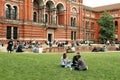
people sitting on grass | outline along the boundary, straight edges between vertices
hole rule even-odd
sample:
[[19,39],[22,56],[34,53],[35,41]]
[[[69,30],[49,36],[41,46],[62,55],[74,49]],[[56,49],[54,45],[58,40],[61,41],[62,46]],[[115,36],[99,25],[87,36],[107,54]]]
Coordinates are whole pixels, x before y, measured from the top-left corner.
[[103,52],[107,51],[107,50],[106,46],[105,46],[98,48],[94,47],[92,51],[93,52]]
[[100,48],[99,51],[101,52],[105,52],[107,50],[106,47],[107,46],[104,46]]
[[66,67],[64,68],[69,67],[67,68],[73,69],[71,68],[72,62],[68,59],[67,54],[68,53],[63,53],[63,56],[61,58],[61,67]]
[[22,49],[22,45],[20,44],[19,44],[17,49],[16,52],[24,52]]
[[78,66],[78,60],[80,56],[80,52],[77,52],[75,56],[73,56],[72,62],[73,64],[71,65],[75,67],[77,64]]
[[35,45],[33,49],[32,48],[33,53],[37,53],[37,47]]
[[98,52],[97,48],[95,47],[97,46],[95,46],[92,51],[93,52]]
[[68,67],[72,70],[71,66],[73,66],[75,70],[79,70],[82,71],[88,70],[88,68],[85,62],[81,57],[80,53],[78,51],[75,56],[73,58],[72,64],[71,61],[68,59],[67,54],[68,53],[64,53],[62,57],[61,58],[61,66],[64,67]]
[[44,47],[40,46],[38,51],[39,53],[43,53],[43,48]]
[[66,50],[67,53],[72,53],[72,50],[70,46],[68,46],[68,48]]
[[81,55],[78,55],[77,57],[78,61],[76,63],[74,67],[75,70],[78,70],[83,71],[88,70],[88,67],[85,62],[81,57]]
[[76,51],[74,46],[72,47],[71,48],[72,53],[76,53],[74,52]]

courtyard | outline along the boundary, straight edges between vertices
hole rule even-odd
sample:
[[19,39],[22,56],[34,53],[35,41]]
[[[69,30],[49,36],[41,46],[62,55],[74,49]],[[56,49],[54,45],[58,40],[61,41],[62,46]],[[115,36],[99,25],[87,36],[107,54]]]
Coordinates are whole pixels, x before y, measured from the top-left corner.
[[[119,69],[120,63],[119,64],[120,57],[120,53],[118,52],[111,52],[93,53],[81,53],[82,57],[86,62],[86,63],[88,66],[88,70],[86,71],[79,71],[71,70],[68,68],[64,68],[60,67],[60,57],[63,55],[58,53],[56,54],[48,54],[50,53],[42,54],[26,54],[28,53],[22,54],[14,53],[10,54],[5,52],[0,52],[0,80],[119,80],[120,78],[119,73],[120,75],[120,67]],[[72,60],[72,57],[76,54],[68,54],[70,60]]]

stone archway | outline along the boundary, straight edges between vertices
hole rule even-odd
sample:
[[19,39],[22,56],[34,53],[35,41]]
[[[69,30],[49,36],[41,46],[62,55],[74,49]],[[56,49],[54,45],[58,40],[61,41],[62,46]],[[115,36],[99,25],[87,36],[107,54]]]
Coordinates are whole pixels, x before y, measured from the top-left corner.
[[[37,16],[37,20],[36,20],[37,22],[43,22],[43,8],[44,8],[44,3],[43,0],[35,0],[33,1],[33,13],[36,12],[37,15],[36,15]],[[33,16],[33,19],[34,19],[34,16]],[[34,15],[34,14],[33,14]]]
[[55,12],[56,14],[55,9],[55,5],[53,1],[47,1],[46,4],[46,13],[48,16],[48,20],[49,24],[53,24],[52,25],[56,23],[56,16]]
[[[64,24],[64,18],[65,15],[64,14],[65,8],[63,4],[62,3],[58,3],[56,6],[56,17],[57,15],[56,20],[58,25]],[[61,20],[62,18],[63,20]]]

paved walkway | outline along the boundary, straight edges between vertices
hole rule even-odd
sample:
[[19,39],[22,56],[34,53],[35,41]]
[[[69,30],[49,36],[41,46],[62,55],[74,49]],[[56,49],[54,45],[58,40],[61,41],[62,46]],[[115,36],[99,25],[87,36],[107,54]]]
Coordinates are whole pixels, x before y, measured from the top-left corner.
[[0,44],[0,52],[7,52],[7,46],[3,46],[3,48]]

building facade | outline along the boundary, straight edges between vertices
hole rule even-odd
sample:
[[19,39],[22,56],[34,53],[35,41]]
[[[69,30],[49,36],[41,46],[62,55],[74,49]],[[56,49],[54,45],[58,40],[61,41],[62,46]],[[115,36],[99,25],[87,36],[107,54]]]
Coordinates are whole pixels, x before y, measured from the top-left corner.
[[[62,41],[89,41],[98,41],[99,31],[99,27],[96,21],[97,21],[105,10],[109,12],[114,18],[115,24],[117,28],[116,32],[115,33],[116,39],[120,41],[120,7],[117,5],[120,5],[120,4],[117,4],[99,7],[93,8],[83,5],[83,0],[0,0],[0,40],[4,40],[6,42],[10,39],[18,40],[22,41],[35,40],[43,42],[46,41],[55,41],[53,40]],[[113,7],[108,7],[111,6]]]

